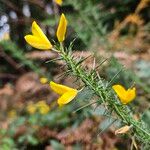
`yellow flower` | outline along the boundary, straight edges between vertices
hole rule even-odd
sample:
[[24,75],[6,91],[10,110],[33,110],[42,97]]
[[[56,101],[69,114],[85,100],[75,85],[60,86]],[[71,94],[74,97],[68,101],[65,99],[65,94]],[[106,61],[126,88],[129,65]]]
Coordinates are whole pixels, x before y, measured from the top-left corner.
[[53,91],[62,96],[60,98],[59,97],[57,101],[59,105],[59,106],[67,104],[75,98],[78,92],[77,90],[63,85],[55,83],[56,82],[51,81],[50,83],[50,87],[51,87]]
[[15,118],[17,114],[16,111],[17,110],[12,110],[8,112],[8,117],[11,118]]
[[48,105],[44,105],[40,107],[39,110],[40,113],[43,114],[43,115],[48,113],[50,109]]
[[112,87],[117,94],[120,100],[123,104],[126,104],[130,102],[134,99],[136,95],[136,91],[135,87],[131,89],[130,87],[128,90],[124,90],[126,89],[122,86],[120,85],[115,85]]
[[34,114],[35,113],[37,109],[36,110],[36,105],[32,103],[29,103],[26,108],[27,112],[30,114]]
[[46,103],[45,101],[39,101],[36,105],[37,108],[42,115],[43,113],[43,115],[48,113],[50,109],[50,108]]
[[48,82],[48,79],[44,77],[41,77],[40,79],[40,83],[45,84]]
[[62,5],[62,0],[55,0],[55,1],[58,5]]
[[27,35],[24,37],[27,43],[31,45],[31,46],[36,48],[39,49],[45,50],[53,48],[52,47],[52,46],[50,42],[39,26],[38,26],[36,22],[34,21],[32,24],[32,34],[34,35]]
[[63,42],[65,39],[66,30],[67,26],[67,22],[66,18],[64,14],[62,14],[60,18],[59,24],[57,29],[57,33],[56,34],[59,42]]

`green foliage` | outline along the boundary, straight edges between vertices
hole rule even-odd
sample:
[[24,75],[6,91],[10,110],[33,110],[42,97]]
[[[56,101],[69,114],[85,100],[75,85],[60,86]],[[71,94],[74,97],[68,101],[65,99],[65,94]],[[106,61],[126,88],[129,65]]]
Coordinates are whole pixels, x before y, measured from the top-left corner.
[[29,132],[28,134],[25,134],[19,137],[18,139],[18,143],[21,144],[27,143],[34,146],[35,145],[39,144],[39,143],[38,139],[34,137],[34,135]]
[[[60,131],[66,128],[67,127],[72,127],[77,128],[82,122],[85,118],[89,118],[92,117],[92,113],[88,113],[90,112],[89,108],[86,108],[80,111],[81,112],[74,113],[73,109],[74,110],[79,107],[83,105],[82,101],[87,102],[88,98],[87,92],[89,95],[89,90],[85,89],[78,95],[78,96],[75,101],[71,104],[60,108],[51,109],[48,113],[43,115],[38,112],[34,114],[28,114],[25,112],[21,115],[13,120],[9,125],[9,126],[8,130],[1,130],[1,132],[0,137],[7,138],[5,139],[10,138],[8,139],[13,140],[13,138],[20,127],[25,127],[26,129],[24,133],[17,138],[14,142],[17,146],[22,148],[22,145],[26,146],[29,145],[35,146],[42,143],[41,139],[37,137],[37,133],[41,127],[42,128],[48,127],[51,131],[51,129],[55,131]],[[50,140],[51,145],[56,149],[62,147],[62,145],[56,141],[54,140]],[[4,148],[6,144],[8,146],[9,146],[5,140],[4,143]],[[14,146],[10,145],[11,149],[12,148]],[[33,128],[36,126],[38,128]]]
[[15,145],[15,141],[10,137],[6,137],[2,139],[0,143],[0,150],[18,150],[14,147],[17,147]]
[[[139,141],[143,143],[143,149],[149,150],[150,133],[149,120],[149,110],[145,111],[139,121],[136,121],[133,117],[133,113],[130,107],[122,105],[114,94],[111,88],[112,85],[119,82],[128,87],[132,86],[134,83],[148,94],[150,90],[149,85],[149,65],[145,62],[142,61],[136,64],[137,70],[136,74],[130,71],[124,69],[116,59],[112,58],[109,65],[101,75],[97,75],[97,70],[95,68],[89,72],[80,65],[85,61],[85,59],[77,60],[72,56],[72,47],[64,50],[62,46],[57,48],[60,52],[60,59],[66,62],[68,70],[65,75],[70,74],[74,76],[77,80],[81,79],[84,84],[79,88],[82,88],[75,100],[69,105],[62,108],[52,109],[48,114],[44,115],[37,113],[30,115],[25,113],[22,114],[11,123],[7,131],[5,130],[0,130],[0,150],[5,150],[16,149],[16,144],[22,148],[22,145],[37,145],[42,143],[36,136],[37,130],[32,127],[37,124],[40,127],[48,127],[55,130],[62,130],[68,127],[78,127],[84,119],[93,115],[100,116],[102,115],[106,117],[99,128],[101,132],[107,130],[114,122],[118,125],[132,125],[131,135],[136,137]],[[108,33],[113,30],[116,21],[121,21],[128,15],[133,13],[139,1],[131,0],[120,1],[98,0],[83,0],[79,2],[79,0],[65,0],[62,7],[55,6],[50,0],[37,1],[39,2],[13,0],[6,2],[3,0],[0,3],[0,15],[8,15],[12,12],[16,13],[17,19],[12,19],[9,15],[8,19],[8,23],[10,27],[10,34],[12,41],[1,41],[0,44],[3,52],[7,54],[16,61],[19,66],[25,68],[25,71],[31,70],[41,75],[42,73],[39,62],[33,62],[25,57],[25,47],[24,35],[29,32],[29,28],[33,20],[37,20],[40,25],[44,25],[45,32],[48,37],[53,37],[55,40],[55,33],[54,29],[58,21],[59,13],[65,12],[69,23],[69,30],[65,44],[68,45],[72,39],[76,38],[74,45],[74,49],[80,50],[85,48],[102,47],[107,49],[111,46],[108,40]],[[15,141],[13,138],[18,128],[25,125],[28,130]],[[50,143],[54,149],[63,150],[64,146],[58,141],[49,139]],[[13,72],[11,67],[6,65],[2,59],[0,67],[0,72]],[[29,7],[31,15],[30,18],[26,17],[22,12],[23,8],[26,3]],[[141,15],[145,20],[145,24],[149,18],[147,11],[141,11]],[[82,149],[82,145],[78,144],[74,144],[73,149]],[[48,5],[52,14],[47,14],[46,9]],[[53,64],[47,67],[51,72]],[[149,24],[146,25],[146,30],[149,31]],[[148,98],[144,94],[144,99]],[[102,77],[107,79],[105,81]]]
[[61,144],[58,142],[54,140],[51,140],[50,142],[53,149],[58,150],[65,150],[65,147]]
[[150,132],[148,128],[146,127],[144,122],[142,121],[136,121],[133,117],[132,111],[131,111],[129,107],[120,103],[117,98],[114,94],[110,86],[112,86],[108,83],[110,83],[101,78],[99,74],[98,76],[96,69],[95,68],[89,72],[87,73],[85,69],[81,66],[82,61],[80,60],[76,60],[73,56],[71,51],[69,47],[68,49],[70,50],[64,50],[64,49],[61,42],[60,44],[60,48],[58,49],[56,49],[60,51],[60,56],[62,60],[66,62],[68,68],[67,69],[67,73],[65,74],[71,74],[77,78],[81,79],[85,86],[86,87],[90,88],[98,97],[97,103],[102,104],[100,105],[104,104],[107,105],[106,109],[110,112],[114,111],[118,117],[122,122],[123,123],[128,125],[132,125],[133,129],[133,133],[136,138],[140,141],[145,143],[149,143],[150,139]]
[[[89,0],[89,1],[84,0],[81,2],[80,3],[76,0],[72,1],[67,1],[66,4],[71,5],[73,6],[74,10],[73,14],[69,15],[68,17],[70,25],[71,25],[77,34],[77,36],[82,42],[80,43],[84,43],[86,46],[90,46],[93,44],[93,40],[95,40],[99,45],[100,43],[102,44],[105,38],[106,31],[106,27],[103,24],[104,19],[103,21],[104,16],[107,17],[108,13],[104,12],[100,12],[99,6],[97,2]],[[75,43],[75,48],[78,49],[80,49],[80,47],[76,47],[77,43],[76,45]],[[79,24],[80,21],[80,26]],[[91,34],[92,32],[92,36]],[[76,41],[74,42],[76,43]],[[96,40],[97,39],[99,40]]]
[[6,40],[0,42],[0,47],[1,45],[5,53],[11,56],[17,61],[22,65],[20,66],[27,67],[32,70],[39,74],[41,73],[41,71],[38,66],[39,65],[37,65],[32,61],[26,58],[25,55],[25,54],[22,49],[19,48],[14,42],[10,41],[4,41]]
[[150,130],[150,109],[149,109],[145,111],[142,116],[142,120],[146,123],[148,129],[149,128]]

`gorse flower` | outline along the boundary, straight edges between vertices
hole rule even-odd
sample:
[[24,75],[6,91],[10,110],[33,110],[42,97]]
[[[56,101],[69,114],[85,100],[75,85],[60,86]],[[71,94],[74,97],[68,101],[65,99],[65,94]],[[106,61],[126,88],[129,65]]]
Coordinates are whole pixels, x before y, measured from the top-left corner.
[[45,84],[48,82],[48,79],[44,77],[41,77],[40,79],[40,83]]
[[32,23],[32,34],[34,35],[27,35],[24,37],[27,43],[31,45],[31,46],[36,48],[38,49],[47,50],[52,48],[52,45],[46,36],[41,29],[37,24],[35,21]]
[[65,40],[65,36],[67,27],[67,22],[66,18],[64,14],[62,14],[59,21],[59,25],[58,26],[56,36],[57,34],[57,38],[59,42],[63,42]]
[[62,0],[55,0],[55,1],[58,5],[62,5]]
[[26,109],[29,114],[33,114],[38,111],[39,111],[39,113],[43,115],[48,113],[50,109],[48,105],[47,105],[45,101],[41,100],[43,101],[39,101],[36,103],[29,103],[26,108]]
[[56,83],[52,81],[51,80],[50,85],[51,89],[58,94],[61,95],[60,99],[59,97],[57,101],[60,107],[61,106],[67,104],[75,98],[78,92],[78,90],[72,88],[59,84]]
[[8,112],[8,117],[10,118],[14,118],[18,115],[17,114],[16,110],[12,110]]
[[[24,37],[27,43],[31,45],[33,47],[38,48],[36,49],[48,50],[52,48],[52,45],[46,36],[41,29],[37,24],[35,21],[32,24],[32,34],[34,35],[27,35]],[[66,18],[64,14],[62,14],[60,18],[59,24],[57,30],[56,34],[59,42],[63,42],[65,40],[65,36],[67,27],[67,22]]]
[[40,113],[40,114],[44,114],[43,115],[48,113],[50,109],[48,105],[47,105],[45,101],[40,101],[36,103],[36,107]]
[[117,94],[120,100],[123,104],[127,104],[133,100],[134,100],[134,99],[136,95],[136,91],[135,87],[131,89],[130,87],[127,91],[123,86],[119,85],[115,85],[112,87]]
[[35,104],[31,103],[29,103],[26,108],[27,112],[30,114],[34,114],[36,111],[37,110]]

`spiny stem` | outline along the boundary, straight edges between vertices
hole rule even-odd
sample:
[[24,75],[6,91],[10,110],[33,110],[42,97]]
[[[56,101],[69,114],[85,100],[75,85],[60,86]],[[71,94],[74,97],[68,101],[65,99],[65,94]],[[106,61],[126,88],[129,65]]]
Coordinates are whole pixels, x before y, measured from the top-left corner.
[[[104,103],[108,105],[108,107],[111,111],[112,108],[116,113],[119,118],[126,124],[131,125],[133,126],[134,134],[142,141],[146,143],[149,143],[150,139],[150,133],[148,133],[148,129],[144,127],[142,122],[139,122],[135,120],[130,112],[128,107],[119,103],[117,99],[111,91],[111,88],[109,87],[106,88],[105,84],[102,83],[105,81],[101,80],[101,84],[100,85],[98,81],[102,78],[95,78],[95,74],[91,74],[91,76],[82,68],[80,64],[77,67],[76,65],[77,63],[71,55],[65,52],[62,44],[61,43],[60,49],[60,53],[59,53],[62,59],[63,60],[65,61],[68,67],[68,70],[75,76],[81,79],[85,85],[86,86],[93,90],[93,91],[99,98],[100,103]],[[87,104],[88,107],[91,104]],[[93,103],[92,101],[91,105]],[[95,80],[92,80],[93,79]]]

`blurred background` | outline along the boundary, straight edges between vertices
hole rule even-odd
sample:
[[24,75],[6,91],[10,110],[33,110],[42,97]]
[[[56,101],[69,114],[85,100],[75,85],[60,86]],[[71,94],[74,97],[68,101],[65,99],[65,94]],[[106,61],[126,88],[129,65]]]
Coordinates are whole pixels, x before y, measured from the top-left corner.
[[127,88],[135,85],[137,89],[137,99],[130,105],[137,118],[141,117],[150,128],[150,112],[149,108],[150,94],[150,28],[150,0],[104,0],[63,0],[61,6],[54,0],[0,0],[0,128],[0,150],[22,149],[53,150],[61,150],[65,149],[70,150],[119,150],[136,149],[133,140],[130,136],[116,136],[114,133],[119,126],[119,122],[114,122],[111,115],[106,115],[103,107],[87,107],[75,113],[74,112],[76,109],[90,102],[94,97],[92,92],[85,88],[77,97],[74,101],[60,109],[56,103],[57,96],[50,89],[48,83],[43,84],[40,77],[46,77],[48,81],[53,80],[59,83],[65,84],[72,87],[79,87],[78,83],[74,82],[73,78],[69,76],[63,76],[62,73],[66,71],[63,62],[47,62],[50,60],[57,58],[57,54],[50,51],[41,51],[33,48],[26,43],[24,39],[25,35],[31,33],[31,25],[34,20],[38,23],[51,42],[57,41],[56,36],[56,30],[61,12],[66,15],[68,22],[68,26],[65,44],[66,47],[75,39],[73,47],[75,57],[86,57],[92,54],[96,58],[90,57],[84,62],[84,66],[89,70],[93,67],[93,61],[97,63],[107,59],[109,60],[102,64],[99,70],[101,77],[109,81],[114,77],[123,66],[125,70],[118,74],[112,84],[117,83],[123,84]]

